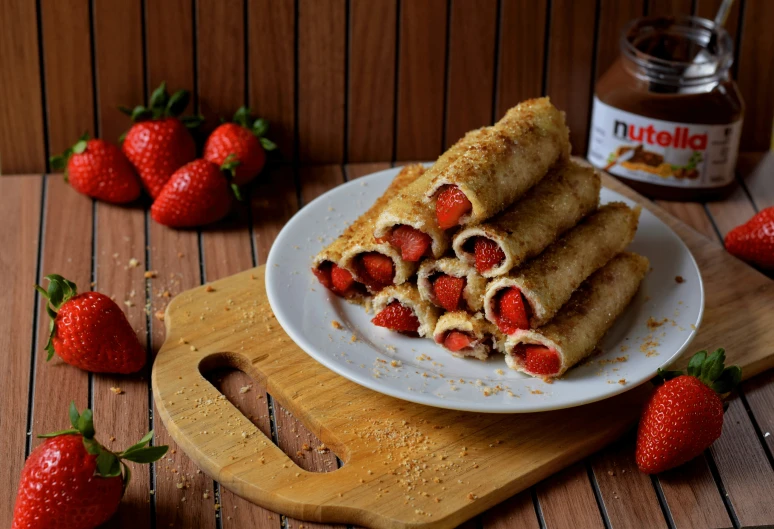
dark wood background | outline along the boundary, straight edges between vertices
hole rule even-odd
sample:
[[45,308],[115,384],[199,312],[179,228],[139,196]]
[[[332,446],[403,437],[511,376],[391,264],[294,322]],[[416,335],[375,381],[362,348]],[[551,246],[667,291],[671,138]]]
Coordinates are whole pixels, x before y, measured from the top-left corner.
[[[190,88],[194,94],[191,110],[199,110],[214,122],[246,103],[273,122],[271,136],[277,140],[286,159],[305,164],[419,160],[431,160],[468,130],[490,123],[520,100],[546,93],[567,113],[576,154],[585,154],[590,106],[594,82],[617,56],[619,31],[626,21],[643,14],[694,13],[711,18],[722,0],[91,0],[0,0],[0,167],[5,174],[47,171],[47,156],[65,150],[84,130],[114,141],[128,126],[128,119],[117,111],[117,104],[132,105],[143,101],[163,79],[173,88]],[[747,105],[742,147],[746,152],[769,149],[774,108],[774,0],[737,0],[726,25],[736,41],[735,74]]]

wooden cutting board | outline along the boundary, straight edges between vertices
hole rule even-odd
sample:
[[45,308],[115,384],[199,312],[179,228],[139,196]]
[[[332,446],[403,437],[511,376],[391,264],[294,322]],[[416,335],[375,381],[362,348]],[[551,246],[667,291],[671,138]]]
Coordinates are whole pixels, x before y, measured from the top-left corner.
[[[161,418],[177,443],[208,475],[239,495],[268,509],[309,521],[336,522],[380,528],[453,527],[603,447],[630,429],[649,390],[647,384],[611,399],[573,409],[524,415],[491,415],[437,409],[402,401],[368,390],[341,377],[314,361],[292,342],[273,317],[265,294],[263,266],[212,283],[213,292],[201,287],[180,294],[169,305],[166,315],[167,338],[153,366],[152,386]],[[669,225],[684,239],[698,262],[705,282],[706,306],[704,321],[691,350],[725,346],[729,362],[741,364],[746,379],[774,365],[774,327],[771,323],[771,309],[774,305],[774,282],[726,253],[721,246],[712,242],[608,176],[602,184],[639,201]],[[201,375],[223,365],[239,368],[259,382],[343,460],[344,467],[329,473],[307,472],[297,466]]]

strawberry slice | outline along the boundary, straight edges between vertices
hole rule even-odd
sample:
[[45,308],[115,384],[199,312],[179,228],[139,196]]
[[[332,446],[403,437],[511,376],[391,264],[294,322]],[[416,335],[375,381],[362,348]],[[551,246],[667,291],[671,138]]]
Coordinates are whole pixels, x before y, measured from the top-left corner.
[[552,375],[558,372],[561,366],[561,360],[556,350],[541,345],[525,344],[522,349],[524,357],[523,362],[523,366],[528,372],[540,375]]
[[329,289],[332,287],[331,274],[332,263],[328,262],[323,262],[319,267],[311,269],[315,276],[323,286]]
[[462,298],[463,291],[466,285],[466,279],[443,274],[441,274],[433,281],[433,292],[437,304],[448,311],[455,311],[459,309]]
[[449,331],[443,341],[443,346],[452,352],[456,352],[469,347],[473,340],[468,334],[458,331]]
[[529,329],[529,308],[518,288],[510,287],[503,292],[496,301],[497,313],[497,324],[499,329],[506,334],[512,334],[521,329]]
[[442,188],[436,199],[436,215],[439,226],[443,229],[448,229],[457,226],[461,217],[472,210],[472,204],[461,190],[456,186],[449,185]]
[[351,273],[345,269],[333,264],[330,272],[332,287],[330,289],[339,294],[344,295],[348,294],[355,281],[355,280]]
[[390,236],[390,241],[391,245],[400,251],[402,258],[406,261],[417,261],[427,254],[432,242],[432,240],[430,236],[408,225],[398,225],[392,232]]
[[393,284],[394,272],[394,266],[392,261],[389,257],[377,252],[370,252],[362,255],[361,260],[367,279],[370,280],[369,285],[375,287],[382,287]]
[[484,237],[476,237],[474,244],[475,264],[477,272],[482,273],[500,264],[505,258],[505,254],[496,242]]
[[419,321],[411,308],[405,306],[397,301],[393,301],[384,309],[380,312],[371,320],[375,325],[387,328],[394,331],[403,332],[417,332],[420,325]]

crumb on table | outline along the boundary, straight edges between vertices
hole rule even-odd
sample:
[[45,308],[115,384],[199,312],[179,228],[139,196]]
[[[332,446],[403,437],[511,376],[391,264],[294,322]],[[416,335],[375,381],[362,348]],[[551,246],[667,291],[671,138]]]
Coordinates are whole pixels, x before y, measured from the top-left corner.
[[675,279],[676,283],[680,284],[685,282],[685,279],[681,276],[679,275],[675,277]]

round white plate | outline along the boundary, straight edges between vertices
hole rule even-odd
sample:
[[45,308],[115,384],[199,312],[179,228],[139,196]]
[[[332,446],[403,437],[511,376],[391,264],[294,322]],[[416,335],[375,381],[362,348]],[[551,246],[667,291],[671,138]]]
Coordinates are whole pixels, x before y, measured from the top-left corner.
[[[501,354],[493,354],[487,362],[471,359],[458,359],[429,339],[410,338],[373,325],[363,307],[345,302],[320,285],[310,270],[313,257],[334,239],[381,195],[400,169],[380,171],[337,187],[306,205],[282,229],[269,253],[265,278],[269,301],[276,317],[289,336],[308,354],[333,371],[367,388],[402,399],[432,406],[477,412],[516,413],[544,411],[576,406],[611,397],[647,381],[684,351],[693,338],[703,316],[704,296],[700,272],[689,250],[675,233],[647,210],[642,211],[638,232],[629,249],[650,258],[652,268],[635,299],[600,344],[601,353],[571,370],[562,378],[550,384],[508,369]],[[633,202],[604,187],[601,193],[601,203],[616,201]],[[342,324],[340,329],[334,327],[334,321]]]

